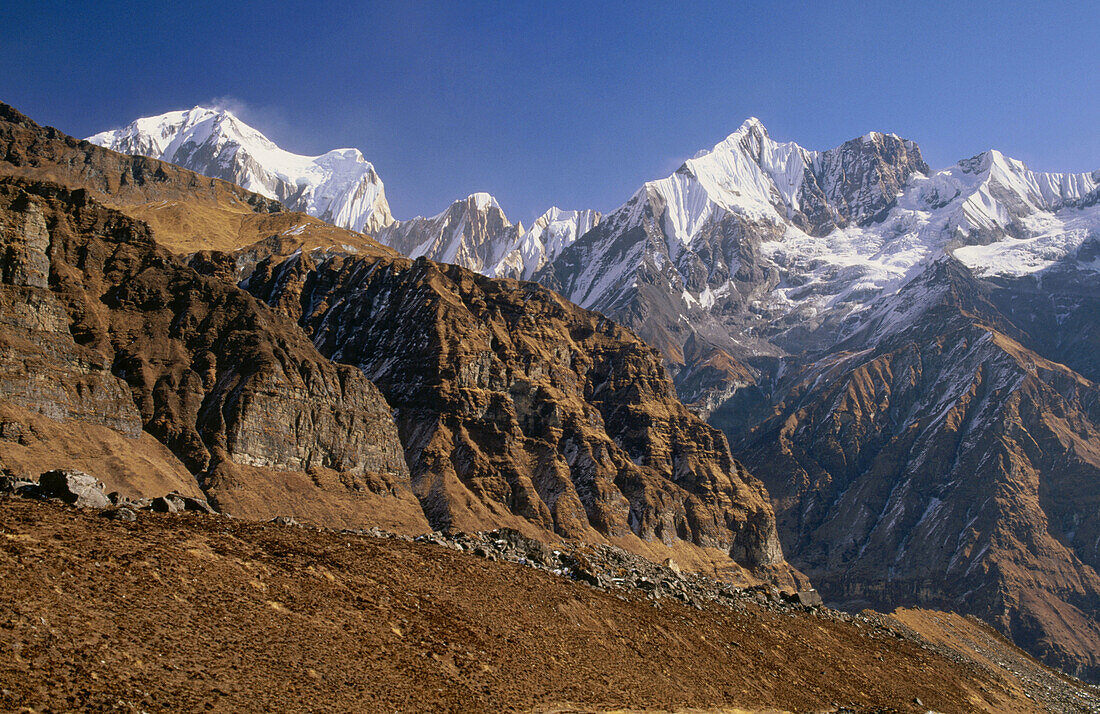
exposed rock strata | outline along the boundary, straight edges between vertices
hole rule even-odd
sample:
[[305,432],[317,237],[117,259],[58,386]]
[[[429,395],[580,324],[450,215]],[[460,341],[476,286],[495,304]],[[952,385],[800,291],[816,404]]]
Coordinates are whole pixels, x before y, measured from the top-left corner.
[[[42,412],[45,416],[106,427],[136,439],[143,431],[161,440],[200,482],[211,500],[243,515],[263,515],[265,511],[295,512],[296,500],[327,493],[330,509],[345,523],[371,523],[369,511],[388,501],[417,528],[424,522],[408,488],[407,470],[388,406],[375,387],[355,369],[333,364],[321,357],[298,329],[246,293],[215,278],[201,276],[155,244],[149,228],[95,202],[83,191],[70,191],[55,185],[0,179],[1,273],[5,349],[0,369],[5,398],[17,406]],[[270,485],[272,492],[258,499],[240,499],[241,488],[261,491]],[[286,479],[303,481],[285,492]]]
[[738,568],[790,578],[776,539],[767,493],[730,455],[723,437],[681,406],[655,352],[628,331],[533,284],[488,279],[461,268],[417,260],[367,260],[336,256],[317,262],[305,254],[259,265],[248,284],[252,292],[298,320],[324,354],[358,367],[378,385],[394,408],[415,490],[433,526],[472,531],[505,524],[528,533],[612,542],[652,556],[674,554],[697,569]]

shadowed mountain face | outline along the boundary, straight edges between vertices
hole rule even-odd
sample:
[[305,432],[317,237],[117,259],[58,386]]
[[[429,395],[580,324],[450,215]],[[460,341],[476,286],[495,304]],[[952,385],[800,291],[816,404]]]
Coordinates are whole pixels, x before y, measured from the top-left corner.
[[768,573],[793,583],[778,547],[771,510],[761,485],[731,458],[724,437],[686,410],[678,401],[656,353],[628,331],[533,284],[488,279],[461,268],[417,260],[372,260],[332,257],[317,261],[303,255],[260,264],[247,283],[249,291],[298,320],[324,354],[358,367],[377,384],[393,407],[418,498],[435,527],[472,530],[503,524],[543,537],[548,534],[617,544],[652,557],[672,557],[697,569]]
[[[830,600],[851,607],[920,603],[980,615],[1051,664],[1092,680],[1100,676],[1100,550],[1100,497],[1100,389],[1095,382],[1041,354],[1043,348],[1062,347],[1083,369],[1092,367],[1084,348],[1096,333],[1093,298],[1070,301],[1070,294],[1095,295],[1100,285],[1092,272],[1054,269],[1049,276],[1059,284],[1041,292],[1005,282],[997,286],[976,279],[966,267],[947,257],[871,311],[865,327],[837,349],[777,385],[770,398],[777,406],[758,424],[730,406],[716,412],[714,420],[736,437],[734,448],[765,481],[775,502],[785,551]],[[1060,331],[1058,319],[1041,319],[1057,309],[1073,334]]]

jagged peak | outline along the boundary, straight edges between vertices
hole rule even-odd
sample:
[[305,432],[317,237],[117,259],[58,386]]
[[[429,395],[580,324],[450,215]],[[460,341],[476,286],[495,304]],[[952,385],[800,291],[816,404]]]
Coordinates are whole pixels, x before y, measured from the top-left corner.
[[[410,223],[417,221],[434,221],[441,220],[450,215],[461,214],[469,212],[482,213],[495,209],[504,216],[504,212],[496,198],[487,192],[474,192],[463,198],[454,201],[440,213],[428,217],[418,216],[403,222]],[[505,223],[509,224],[505,215]]]
[[1086,172],[1049,172],[1032,170],[1024,161],[1006,155],[999,150],[991,148],[967,159],[959,161],[957,165],[962,172],[975,175],[1004,173],[1019,176],[1041,177],[1052,180],[1090,184],[1088,191],[1092,190],[1100,179],[1100,171]]
[[857,140],[866,143],[878,143],[887,139],[891,139],[915,146],[915,142],[904,139],[897,134],[892,132],[883,132],[872,130],[857,138]]
[[750,116],[742,122],[738,129],[734,133],[734,135],[746,135],[755,132],[768,137],[768,132],[761,120],[754,116]]
[[498,201],[490,194],[486,192],[476,192],[469,195],[465,200],[466,203],[480,211],[485,211],[493,207],[500,209]]
[[247,189],[269,197],[289,201],[287,206],[353,230],[373,230],[392,222],[381,179],[358,148],[338,148],[317,156],[300,155],[281,148],[262,133],[242,120],[229,108],[201,105],[134,120],[124,128],[100,133],[88,138],[89,142],[124,153],[139,154],[179,164],[207,175],[234,181]]

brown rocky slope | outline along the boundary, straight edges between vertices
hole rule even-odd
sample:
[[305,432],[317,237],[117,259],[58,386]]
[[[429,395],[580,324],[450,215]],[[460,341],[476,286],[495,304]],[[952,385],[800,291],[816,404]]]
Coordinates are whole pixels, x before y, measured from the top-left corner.
[[[920,605],[977,614],[1048,663],[1091,680],[1100,676],[1100,555],[1096,545],[1100,527],[1095,486],[1100,473],[1100,386],[1025,346],[1039,342],[993,305],[991,288],[976,281],[963,266],[947,258],[904,289],[895,302],[909,312],[883,311],[892,323],[885,327],[872,320],[868,329],[880,334],[852,336],[851,345],[875,344],[874,349],[852,349],[821,358],[783,388],[773,415],[747,430],[727,421],[728,433],[741,435],[735,446],[762,476],[775,501],[786,554],[813,579],[828,601],[850,607]],[[717,419],[734,417],[719,410]]]
[[[3,709],[129,711],[543,711],[713,711],[992,712],[1087,712],[1098,703],[1096,691],[1044,669],[981,625],[936,613],[898,613],[906,624],[881,616],[839,618],[824,610],[792,610],[748,602],[739,606],[706,605],[701,610],[634,592],[605,591],[517,564],[494,562],[427,544],[205,516],[144,514],[135,522],[110,521],[66,506],[0,498],[0,658],[0,705]],[[932,643],[944,639],[965,644],[958,649]],[[908,629],[931,633],[931,642]]]
[[[6,421],[0,430],[0,461],[33,477],[46,468],[87,466],[80,460],[99,458],[95,476],[130,495],[160,495],[164,486],[190,493],[200,487],[217,506],[243,516],[322,515],[334,525],[376,523],[387,517],[393,527],[421,529],[427,526],[408,488],[407,468],[387,404],[374,386],[355,369],[335,365],[319,355],[300,330],[243,291],[195,272],[156,244],[148,227],[97,203],[82,190],[70,191],[57,185],[0,178],[0,319],[4,324],[0,376]],[[43,418],[60,423],[93,445],[93,453],[73,454],[65,439],[50,447],[58,433]],[[58,463],[65,451],[78,458],[75,463]],[[151,437],[168,448],[155,449]],[[138,447],[130,455],[126,440]]]
[[394,409],[416,492],[430,521],[438,528],[475,530],[507,524],[522,531],[617,544],[652,557],[670,557],[702,571],[762,571],[792,583],[775,536],[774,521],[765,490],[730,455],[724,437],[680,405],[656,353],[625,329],[534,284],[485,278],[463,268],[418,261],[299,255],[285,261],[262,262],[246,283],[252,292],[298,320],[324,354],[361,368],[379,387]]

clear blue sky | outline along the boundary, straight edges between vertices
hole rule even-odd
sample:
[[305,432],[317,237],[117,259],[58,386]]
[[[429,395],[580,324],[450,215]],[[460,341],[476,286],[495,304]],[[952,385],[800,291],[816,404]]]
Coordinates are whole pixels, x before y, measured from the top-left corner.
[[919,143],[935,169],[993,147],[1043,170],[1100,170],[1100,4],[1092,0],[1070,3],[956,2],[575,2],[297,2],[241,3],[5,2],[1,8],[0,97],[39,121],[78,136],[123,125],[134,118],[220,99],[289,151],[314,154],[342,146],[359,147],[378,168],[397,218],[440,212],[454,199],[482,189],[496,195],[511,218],[527,222],[547,207],[612,209],[627,199],[643,181],[667,175],[685,158],[720,141],[750,115],[761,117],[773,137],[823,150],[873,129],[898,133]]

